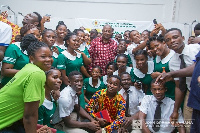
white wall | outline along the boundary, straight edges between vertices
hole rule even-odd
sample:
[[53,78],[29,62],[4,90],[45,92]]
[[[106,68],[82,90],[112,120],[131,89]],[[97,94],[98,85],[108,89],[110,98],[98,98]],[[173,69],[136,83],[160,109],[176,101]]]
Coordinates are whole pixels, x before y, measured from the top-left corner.
[[[7,0],[0,0],[0,4],[3,5],[8,5],[16,12],[21,12],[24,14],[26,14],[33,11],[37,11],[43,15],[47,13],[52,15],[52,17],[75,18],[87,18],[104,19],[121,20],[146,21],[152,21],[155,17],[160,22],[167,22],[172,21],[173,3],[174,0],[80,0],[78,1],[72,0],[19,0]],[[3,11],[7,8],[2,8]]]
[[[42,15],[51,14],[52,18],[57,18],[56,20],[61,19],[59,20],[65,19],[70,21],[76,18],[104,19],[117,20],[121,20],[144,21],[152,21],[155,17],[158,22],[167,23],[167,22],[186,23],[191,24],[193,20],[200,21],[199,9],[198,7],[200,4],[200,0],[56,0],[0,0],[0,5],[7,5],[11,7],[11,9],[17,13],[20,12],[25,15],[28,13],[35,11],[39,12]],[[22,16],[18,15],[18,24],[20,25],[23,18]],[[7,10],[5,7],[1,8],[2,11]],[[51,25],[56,25],[55,22]],[[9,14],[13,14],[10,11]],[[13,21],[13,18],[10,19]]]

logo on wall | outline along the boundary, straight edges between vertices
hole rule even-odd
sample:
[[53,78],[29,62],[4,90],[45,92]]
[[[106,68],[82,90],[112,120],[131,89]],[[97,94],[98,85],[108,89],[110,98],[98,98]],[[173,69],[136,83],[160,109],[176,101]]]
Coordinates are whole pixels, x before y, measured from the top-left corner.
[[100,22],[96,20],[91,23],[96,27],[98,27],[100,23]]

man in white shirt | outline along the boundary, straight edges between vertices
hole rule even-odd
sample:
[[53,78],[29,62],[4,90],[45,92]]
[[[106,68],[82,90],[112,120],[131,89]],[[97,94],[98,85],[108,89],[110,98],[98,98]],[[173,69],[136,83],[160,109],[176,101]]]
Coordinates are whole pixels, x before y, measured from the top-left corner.
[[6,50],[6,46],[8,46],[10,44],[12,36],[12,30],[11,26],[1,21],[0,22],[0,89],[1,87],[1,71],[2,63],[1,61],[3,60],[5,51]]
[[0,22],[0,63],[3,59],[5,50],[6,50],[6,46],[8,46],[10,44],[12,36],[12,30],[11,26],[10,26],[7,24],[1,21]]
[[[85,130],[89,131],[94,132],[100,129],[100,127],[97,121],[96,121],[81,107],[78,101],[79,101],[79,96],[77,95],[80,95],[83,84],[83,78],[81,73],[77,71],[73,71],[69,74],[68,79],[69,77],[69,86],[66,87],[61,91],[59,100],[58,101],[58,107],[53,117],[53,123],[56,124],[55,128],[61,127],[59,129],[69,133],[73,133],[78,132],[83,133],[87,133]],[[79,121],[79,114],[84,118],[85,118],[91,121],[92,122],[83,122]],[[74,114],[73,112],[74,108],[77,113],[77,118],[76,116],[75,112]],[[79,128],[83,128],[86,130],[81,129]]]
[[[174,106],[174,102],[171,98],[165,97],[165,93],[167,90],[164,85],[165,84],[161,84],[155,83],[155,78],[151,83],[151,93],[152,91],[153,95],[145,95],[139,107],[140,112],[139,113],[139,119],[142,120],[142,131],[146,133],[156,132],[161,133],[168,133],[172,132],[175,128],[171,125],[170,120],[170,116],[173,111]],[[178,123],[173,123],[177,126],[178,124],[178,129],[179,133],[185,133],[184,122],[181,110],[179,107],[178,113],[179,117],[178,119]]]
[[[145,95],[141,89],[139,90],[137,89],[133,86],[131,86],[132,82],[131,81],[131,77],[129,73],[127,72],[122,72],[120,76],[121,80],[121,84],[122,88],[119,92],[119,94],[121,94],[126,101],[126,111],[124,119],[125,120],[123,124],[122,123],[122,128],[119,129],[119,132],[123,132],[124,131],[121,131],[126,129],[130,132],[135,132],[137,131],[132,131],[131,125],[133,120],[137,120],[138,118],[139,111],[138,106],[140,105],[141,101],[144,96]],[[128,101],[128,105],[127,103]],[[130,97],[127,97],[128,96]]]
[[[175,71],[180,69],[181,64],[181,60],[180,55],[183,56],[184,64],[185,62],[185,67],[187,67],[193,64],[194,64],[196,58],[195,57],[198,53],[200,50],[200,46],[199,44],[187,45],[183,42],[184,40],[184,38],[180,29],[174,28],[170,28],[166,33],[164,39],[165,37],[165,41],[169,48],[175,51],[175,53],[173,57],[171,59],[169,63],[170,71]],[[178,114],[178,110],[182,102],[184,97],[185,91],[187,91],[185,98],[184,105],[184,119],[187,120],[191,120],[192,116],[192,108],[188,107],[187,104],[190,88],[191,77],[186,77],[186,82],[188,90],[184,90],[183,88],[177,89],[176,93],[175,94],[175,102],[174,109],[173,113],[171,117],[173,119],[177,119],[178,117],[177,112]],[[187,128],[188,131],[186,132],[189,132],[189,128]],[[175,80],[177,80],[176,78]],[[180,83],[180,80],[179,81]]]

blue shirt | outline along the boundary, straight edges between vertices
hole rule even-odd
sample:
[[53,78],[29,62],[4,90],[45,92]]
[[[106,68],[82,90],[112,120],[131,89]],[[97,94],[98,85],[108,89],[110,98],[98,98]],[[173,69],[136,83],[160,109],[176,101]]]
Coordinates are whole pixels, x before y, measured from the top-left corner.
[[199,88],[197,79],[200,75],[200,51],[196,56],[196,63],[193,73],[191,82],[190,86],[191,85],[190,95],[189,96],[188,103],[187,105],[192,108],[198,110],[200,110],[200,86]]

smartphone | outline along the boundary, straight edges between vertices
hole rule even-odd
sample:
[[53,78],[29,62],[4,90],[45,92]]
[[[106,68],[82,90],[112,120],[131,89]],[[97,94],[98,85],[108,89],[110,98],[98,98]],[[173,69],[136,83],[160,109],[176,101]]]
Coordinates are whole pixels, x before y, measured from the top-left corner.
[[157,20],[155,18],[153,21],[154,24],[157,24]]
[[52,16],[48,14],[44,15],[49,17]]

